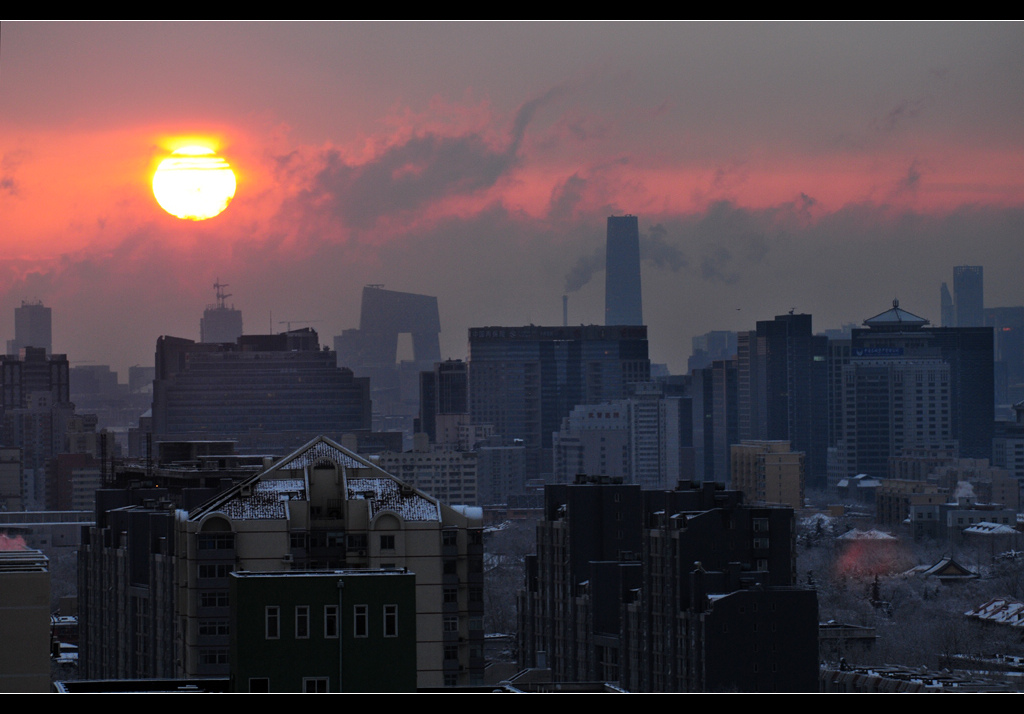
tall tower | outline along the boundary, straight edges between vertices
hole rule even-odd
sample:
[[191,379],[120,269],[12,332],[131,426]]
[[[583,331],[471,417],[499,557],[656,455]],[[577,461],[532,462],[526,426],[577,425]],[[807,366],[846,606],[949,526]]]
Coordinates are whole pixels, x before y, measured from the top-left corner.
[[642,308],[638,220],[636,216],[627,215],[622,217],[610,216],[607,221],[606,273],[606,325],[643,325]]
[[228,284],[219,284],[219,277],[214,284],[216,293],[217,303],[206,307],[200,326],[200,343],[234,343],[243,332],[241,311],[227,307],[225,301],[231,295],[224,292]]
[[984,327],[983,266],[965,266],[954,266],[954,302],[956,317],[956,327]]
[[26,301],[22,301],[21,307],[15,308],[15,339],[8,342],[8,355],[18,356],[22,348],[29,347],[37,347],[45,349],[47,356],[52,352],[52,309],[44,306],[41,302],[30,303]]

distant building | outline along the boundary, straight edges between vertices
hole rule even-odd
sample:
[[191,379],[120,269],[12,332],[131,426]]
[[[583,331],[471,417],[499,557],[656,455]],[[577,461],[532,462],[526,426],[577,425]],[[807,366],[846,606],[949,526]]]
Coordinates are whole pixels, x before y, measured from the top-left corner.
[[960,328],[971,327],[980,327],[985,324],[984,313],[983,266],[964,266],[954,267],[954,305],[956,316],[956,327]]
[[608,216],[607,225],[606,268],[606,288],[605,292],[606,306],[605,324],[610,326],[617,325],[643,325],[640,256],[638,221],[637,216]]
[[242,335],[235,344],[204,344],[181,338],[163,336],[157,341],[153,401],[153,434],[156,441],[212,440],[234,439],[242,452],[280,452],[291,449],[322,433],[340,440],[344,433],[371,429],[371,407],[368,380],[355,378],[350,370],[337,367],[335,353],[320,349],[316,331],[307,328],[274,335]]
[[410,451],[383,451],[377,455],[376,462],[381,468],[407,484],[419,489],[447,504],[479,506],[477,453],[472,451],[457,451],[452,446],[440,445],[428,445],[425,433],[414,436],[414,449]]
[[236,310],[233,305],[229,308],[226,304],[226,298],[231,296],[222,290],[229,286],[220,283],[218,278],[214,285],[216,292],[217,303],[207,306],[200,324],[200,343],[235,343],[243,333],[242,314],[240,310]]
[[840,468],[830,470],[831,476],[865,473],[880,479],[891,475],[891,460],[904,454],[907,449],[926,449],[936,453],[943,451],[970,458],[991,458],[994,423],[994,403],[992,329],[983,327],[929,328],[927,320],[903,310],[895,300],[892,308],[865,321],[865,327],[852,333],[850,362],[843,367],[843,422],[840,442],[832,455]]
[[[375,411],[382,415],[407,415],[411,426],[412,417],[416,415],[420,372],[432,369],[441,359],[439,342],[440,320],[436,297],[383,289],[382,285],[368,285],[363,288],[359,328],[345,330],[333,339],[339,366],[350,368],[357,377],[370,379]],[[399,337],[411,337],[412,359],[399,359]]]
[[737,346],[739,439],[760,440],[789,440],[795,450],[805,452],[805,465],[808,483],[817,486],[825,486],[828,440],[828,339],[812,333],[811,314],[787,314],[778,316],[770,321],[758,321],[754,331],[740,333]]
[[803,508],[804,501],[804,453],[791,450],[789,441],[758,441],[747,440],[731,446],[731,466],[732,472],[731,487],[744,493],[744,500],[748,503],[785,505],[795,509]]
[[21,350],[27,347],[34,347],[43,349],[48,356],[52,351],[52,310],[39,302],[33,303],[22,301],[21,307],[15,308],[15,339],[8,341],[7,354],[15,357],[19,356]]
[[508,443],[521,438],[528,454],[528,467],[536,474],[548,472],[552,463],[552,434],[560,429],[562,419],[578,404],[596,404],[628,396],[629,384],[650,381],[650,361],[648,355],[647,328],[643,326],[590,326],[571,327],[476,327],[469,330],[470,412],[472,425],[489,425]]

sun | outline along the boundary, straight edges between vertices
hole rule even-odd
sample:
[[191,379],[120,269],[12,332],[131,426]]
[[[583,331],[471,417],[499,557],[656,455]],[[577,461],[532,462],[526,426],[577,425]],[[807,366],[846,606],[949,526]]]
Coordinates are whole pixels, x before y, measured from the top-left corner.
[[177,149],[160,163],[153,177],[153,193],[160,206],[169,213],[181,219],[198,221],[215,217],[226,208],[234,196],[236,188],[235,174],[224,158],[218,157],[212,149],[204,146],[193,145]]

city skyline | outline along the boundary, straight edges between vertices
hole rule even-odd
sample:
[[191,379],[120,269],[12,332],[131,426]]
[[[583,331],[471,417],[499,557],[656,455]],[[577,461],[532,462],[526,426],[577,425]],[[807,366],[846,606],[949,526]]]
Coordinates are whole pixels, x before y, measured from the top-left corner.
[[[713,330],[742,330],[792,309],[813,314],[815,331],[864,320],[898,297],[908,309],[940,325],[937,288],[956,265],[985,265],[986,306],[1021,304],[1014,268],[1024,260],[1020,131],[1023,34],[1013,23],[661,23],[286,23],[4,23],[0,31],[0,212],[6,225],[0,262],[0,336],[14,338],[14,307],[37,299],[53,310],[53,348],[75,362],[109,363],[123,374],[131,364],[151,364],[159,335],[194,337],[217,276],[229,282],[248,334],[279,332],[279,321],[313,322],[324,343],[356,323],[364,284],[439,297],[442,358],[465,358],[468,328],[487,325],[561,325],[562,293],[569,293],[569,324],[604,323],[603,256],[608,215],[639,216],[644,297],[651,360],[683,373],[691,337]],[[238,194],[225,214],[202,224],[186,223],[164,214],[149,192],[150,173],[172,137],[210,136],[238,172]]]

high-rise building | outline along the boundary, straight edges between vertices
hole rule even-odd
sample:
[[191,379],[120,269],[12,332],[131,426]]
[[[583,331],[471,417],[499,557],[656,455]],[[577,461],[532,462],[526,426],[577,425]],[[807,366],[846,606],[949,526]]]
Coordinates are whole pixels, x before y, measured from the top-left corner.
[[773,321],[757,321],[756,330],[739,336],[738,345],[738,399],[740,439],[771,440],[789,440],[794,450],[805,452],[808,482],[815,485],[825,485],[828,439],[828,341],[826,337],[812,335],[811,316],[807,314],[788,314],[775,317]]
[[48,356],[52,350],[52,310],[39,302],[31,303],[26,301],[22,301],[21,307],[15,308],[15,339],[8,342],[8,354],[12,356],[18,356],[21,349],[28,347],[43,348]]
[[985,324],[984,313],[983,266],[965,266],[954,266],[954,293],[953,297],[956,316],[956,327],[979,327]]
[[221,284],[218,279],[214,286],[216,293],[217,303],[207,306],[200,324],[200,343],[233,343],[243,334],[242,319],[242,314],[240,310],[236,310],[233,305],[229,308],[224,301],[231,296],[223,291],[227,284]]
[[794,518],[792,508],[744,506],[742,494],[714,483],[681,483],[673,490],[649,491],[607,479],[580,477],[572,485],[548,485],[545,489],[544,516],[538,524],[536,555],[527,557],[526,587],[520,594],[520,666],[551,668],[555,682],[613,682],[631,691],[817,691],[817,600],[815,591],[795,586]]
[[372,427],[368,379],[355,378],[351,370],[338,367],[334,352],[320,349],[316,331],[309,328],[274,335],[243,335],[233,344],[204,344],[181,338],[162,336],[157,342],[153,399],[153,439],[174,441],[221,439],[236,439],[242,452],[283,450],[294,448],[321,433],[340,440],[346,432],[367,431]]
[[643,325],[640,258],[638,220],[636,216],[608,216],[607,223],[606,267],[606,288],[605,292],[606,308],[605,324],[610,326],[615,325]]
[[[339,365],[351,369],[356,376],[370,378],[375,414],[408,416],[409,426],[416,415],[420,372],[432,369],[434,364],[441,361],[439,342],[440,320],[436,297],[383,289],[382,285],[368,285],[363,288],[359,328],[345,330],[333,339]],[[399,337],[411,337],[412,359],[399,358]]]
[[940,290],[940,309],[941,325],[944,327],[956,327],[956,315],[954,303],[946,282],[942,282]]
[[265,571],[399,568],[415,574],[417,684],[420,688],[483,684],[483,550],[481,513],[476,509],[455,509],[399,480],[328,438],[319,437],[266,469],[213,498],[177,521],[175,622],[181,629],[181,667],[185,676],[222,675],[228,672],[229,573],[234,570]]
[[520,438],[528,451],[529,467],[536,474],[549,473],[552,466],[552,434],[560,429],[562,419],[578,404],[597,404],[628,396],[629,384],[650,381],[650,363],[648,355],[647,328],[643,326],[591,326],[570,327],[488,327],[470,328],[469,336],[470,416],[473,425],[493,425],[494,431],[508,443]]
[[420,372],[420,401],[419,416],[416,430],[427,435],[431,443],[446,444],[454,444],[458,442],[460,426],[469,422],[468,390],[468,364],[460,360],[448,360],[435,364],[433,370]]
[[829,469],[833,478],[864,473],[877,477],[889,476],[893,461],[907,449],[925,449],[956,453],[965,458],[991,458],[994,418],[993,343],[991,327],[927,328],[928,320],[903,310],[895,300],[891,309],[864,321],[865,328],[853,331],[849,363],[842,368],[843,424],[834,458],[839,467]]
[[[289,573],[400,570],[415,579],[415,665],[418,687],[456,686],[483,683],[483,541],[480,509],[451,507],[401,481],[330,439],[319,437],[281,459],[232,455],[230,443],[162,443],[157,463],[124,464],[115,475],[125,487],[98,491],[95,524],[84,528],[79,557],[79,604],[84,674],[91,678],[130,678],[226,676],[231,668],[232,624],[231,581],[234,571]],[[346,594],[340,615],[349,625],[362,617]],[[300,605],[323,601],[314,591],[305,604],[292,589],[287,602]],[[367,619],[383,629],[382,608]],[[249,617],[245,625],[263,633],[263,617],[256,623]],[[311,612],[306,624],[327,625]],[[259,664],[250,658],[242,665],[255,677],[252,667]],[[301,576],[286,587],[300,589]],[[279,624],[293,628],[295,618]]]

